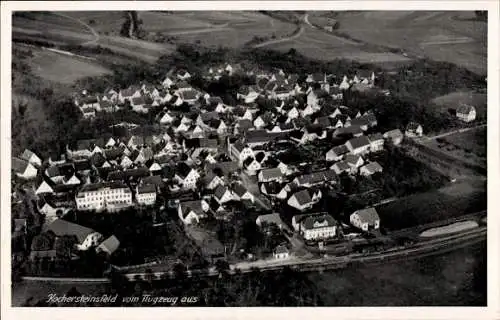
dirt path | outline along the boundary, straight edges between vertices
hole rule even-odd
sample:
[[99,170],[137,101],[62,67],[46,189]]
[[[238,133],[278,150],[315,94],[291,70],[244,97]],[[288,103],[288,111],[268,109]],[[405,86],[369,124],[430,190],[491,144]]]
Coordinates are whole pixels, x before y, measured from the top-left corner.
[[204,33],[214,32],[221,31],[227,31],[232,30],[228,27],[230,23],[226,23],[220,25],[208,28],[196,29],[192,30],[174,31],[166,33],[166,34],[171,36],[182,35],[186,35]]
[[302,26],[300,26],[297,32],[295,32],[292,36],[280,39],[272,40],[268,41],[255,45],[254,44],[254,48],[260,48],[271,45],[289,41],[293,40],[301,36],[304,31],[304,27]]
[[55,15],[69,19],[74,21],[80,24],[85,27],[91,32],[94,37],[94,39],[81,44],[82,45],[86,45],[95,44],[99,41],[100,37],[96,30],[94,29],[89,25],[81,20],[64,14],[57,12],[51,12]]

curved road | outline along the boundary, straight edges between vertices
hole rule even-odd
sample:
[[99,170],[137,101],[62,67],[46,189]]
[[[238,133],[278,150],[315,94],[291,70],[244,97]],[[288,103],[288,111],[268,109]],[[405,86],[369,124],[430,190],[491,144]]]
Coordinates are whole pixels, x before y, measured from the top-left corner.
[[289,41],[293,40],[301,36],[304,31],[304,27],[301,25],[296,33],[295,31],[294,34],[292,36],[280,39],[272,40],[261,43],[253,46],[253,48],[260,48],[271,45]]
[[85,27],[91,32],[94,37],[94,40],[88,41],[84,43],[80,44],[82,45],[86,45],[95,44],[99,41],[100,37],[96,30],[91,27],[91,26],[79,19],[57,12],[51,12],[55,15],[63,17],[69,19],[78,23]]

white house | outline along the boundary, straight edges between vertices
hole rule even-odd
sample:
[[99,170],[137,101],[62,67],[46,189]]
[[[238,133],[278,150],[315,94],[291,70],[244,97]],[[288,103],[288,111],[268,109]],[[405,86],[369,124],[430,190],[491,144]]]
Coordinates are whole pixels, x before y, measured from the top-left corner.
[[282,172],[279,168],[267,168],[269,169],[264,169],[259,172],[258,177],[258,181],[262,183],[262,182],[281,181],[283,180],[284,176]]
[[33,152],[27,149],[26,148],[22,154],[21,154],[20,158],[30,163],[36,167],[40,167],[42,163],[42,160]]
[[214,199],[220,204],[222,204],[230,201],[234,199],[232,191],[227,187],[222,185],[220,185],[215,189],[214,194]]
[[471,122],[475,120],[476,118],[476,110],[474,106],[469,105],[465,104],[462,104],[457,108],[456,113],[457,118],[465,122]]
[[380,218],[375,208],[369,208],[365,209],[359,210],[350,215],[350,223],[354,226],[364,231],[374,230],[380,228]]
[[104,210],[115,211],[133,206],[132,199],[132,193],[130,189],[126,184],[119,182],[105,182],[103,183],[87,184],[81,188],[75,197],[77,209],[82,211],[87,210],[93,210],[100,211]]
[[188,201],[179,203],[178,210],[178,214],[180,219],[184,224],[189,225],[193,224],[198,223],[203,219],[207,217],[207,213],[210,209],[209,204],[204,200],[196,200],[192,201]]
[[138,204],[143,205],[154,205],[156,201],[157,194],[155,185],[147,184],[145,185],[140,185],[136,187],[136,200]]
[[262,118],[261,116],[258,116],[253,122],[254,127],[258,129],[259,129],[263,128],[266,124],[266,123]]
[[359,171],[361,175],[365,176],[369,176],[374,174],[378,172],[382,172],[383,170],[383,169],[378,162],[371,162],[359,168]]
[[274,258],[279,260],[284,259],[288,259],[290,255],[289,251],[287,247],[283,245],[278,245],[280,246],[277,246],[273,253]]
[[200,174],[194,168],[190,168],[186,163],[181,163],[176,170],[175,177],[177,181],[181,184],[184,189],[194,189],[196,188],[196,184],[199,178],[200,178]]
[[409,137],[421,137],[423,134],[423,127],[419,124],[414,122],[410,122],[412,123],[409,123],[406,130],[405,135]]
[[252,202],[253,203],[255,199],[254,195],[247,190],[243,185],[242,183],[236,183],[233,187],[233,195],[235,199],[242,200],[247,200]]
[[400,129],[395,129],[385,132],[383,135],[384,138],[394,145],[399,145],[402,141],[404,137],[404,136]]
[[97,246],[101,239],[102,239],[102,235],[94,230],[71,222],[61,219],[56,219],[51,223],[47,226],[45,231],[52,231],[57,237],[68,236],[75,236],[78,242],[76,246],[78,250],[84,251],[89,249],[89,248]]
[[229,146],[229,154],[231,158],[235,161],[239,161],[237,162],[242,165],[244,160],[250,157],[254,157],[254,153],[252,149],[248,146],[244,144],[240,141],[239,140]]
[[27,180],[29,180],[34,179],[37,175],[38,170],[37,169],[34,165],[29,162],[28,161],[13,157],[12,160],[12,169],[16,175],[20,178]]
[[288,199],[287,204],[301,211],[309,209],[320,200],[322,195],[320,190],[314,190],[306,189],[308,190],[303,190],[295,193]]
[[358,155],[359,154],[364,154],[369,152],[370,150],[370,145],[371,147],[370,141],[365,135],[359,137],[353,138],[346,142],[345,144],[349,151],[354,154]]
[[159,124],[171,124],[175,119],[174,117],[169,114],[169,112],[165,112],[161,117],[159,122],[161,123]]
[[336,236],[337,227],[336,222],[330,215],[326,214],[322,214],[320,215],[304,215],[294,216],[292,219],[292,224],[295,230],[299,232],[303,236],[305,240],[312,241],[320,241],[330,239]]
[[370,151],[372,152],[376,152],[380,151],[384,149],[384,138],[381,133],[376,133],[368,136],[370,143]]
[[50,184],[44,179],[35,192],[36,195],[47,194],[53,194],[54,192],[54,191]]

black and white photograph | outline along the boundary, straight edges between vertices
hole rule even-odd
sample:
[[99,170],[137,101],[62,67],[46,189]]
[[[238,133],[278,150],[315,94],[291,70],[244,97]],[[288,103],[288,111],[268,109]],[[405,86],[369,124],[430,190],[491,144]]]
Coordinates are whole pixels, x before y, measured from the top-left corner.
[[[169,7],[169,1],[146,4],[122,2],[82,5],[63,2],[64,8],[2,3],[2,28],[10,28],[8,47],[2,45],[2,81],[2,119],[2,270],[2,285],[11,309],[122,307],[198,308],[203,307],[483,307],[491,307],[490,285],[498,287],[498,269],[487,268],[490,259],[498,260],[498,246],[489,239],[487,205],[499,195],[488,191],[498,171],[498,148],[498,96],[498,56],[488,56],[491,36],[491,19],[498,29],[498,2],[469,3],[467,11],[457,6],[405,6],[401,1],[383,10],[337,7],[335,2],[279,8],[280,0],[267,7],[264,1],[239,9],[236,2],[217,1],[194,3],[185,0]],[[497,227],[496,212],[490,212],[490,228]],[[497,69],[487,73],[493,59]]]

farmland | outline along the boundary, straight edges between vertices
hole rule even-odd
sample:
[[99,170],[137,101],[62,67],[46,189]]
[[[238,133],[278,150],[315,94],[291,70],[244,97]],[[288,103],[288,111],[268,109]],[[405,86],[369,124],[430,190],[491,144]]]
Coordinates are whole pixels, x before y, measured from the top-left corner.
[[365,11],[361,12],[338,12],[334,16],[339,23],[337,32],[346,34],[353,38],[368,43],[402,49],[407,52],[419,56],[427,56],[434,60],[450,62],[465,67],[474,72],[481,74],[486,74],[486,47],[487,27],[486,23],[474,20],[474,12],[458,12],[450,11],[444,12],[412,11],[374,12]]
[[60,53],[52,52],[48,50],[41,50],[33,49],[32,51],[34,56],[28,62],[35,74],[43,79],[51,81],[58,82],[65,84],[70,84],[81,78],[93,76],[97,76],[108,73],[109,70],[95,62],[87,59],[65,55]]
[[486,153],[486,145],[487,141],[486,136],[486,127],[482,127],[477,129],[464,132],[459,132],[440,139],[432,140],[425,142],[426,146],[450,155],[463,161],[475,165],[486,167],[487,154]]
[[486,189],[485,182],[475,181],[477,182],[466,182],[454,184],[447,186],[435,191],[413,195],[388,204],[377,207],[382,223],[387,230],[394,230],[403,228],[407,228],[419,225],[457,217],[470,213],[481,211],[486,209]]

